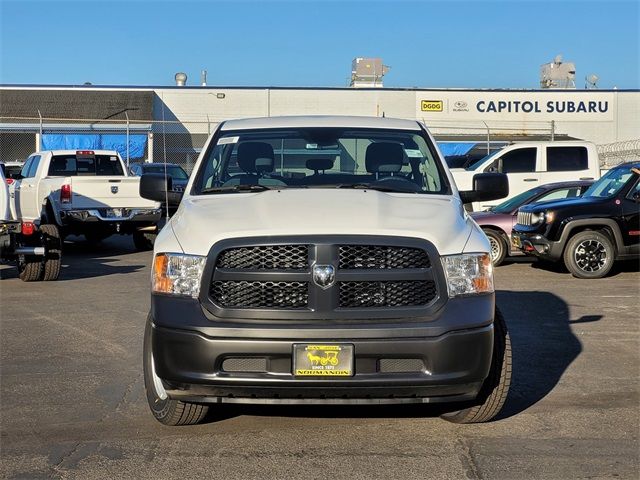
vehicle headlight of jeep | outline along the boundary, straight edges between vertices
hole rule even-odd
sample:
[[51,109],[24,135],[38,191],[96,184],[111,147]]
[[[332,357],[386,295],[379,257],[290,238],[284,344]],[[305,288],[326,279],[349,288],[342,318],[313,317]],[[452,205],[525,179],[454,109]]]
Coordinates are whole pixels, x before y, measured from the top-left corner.
[[201,280],[207,258],[203,256],[190,255],[175,253],[160,253],[155,256],[154,260],[152,278],[152,292],[159,293],[188,296],[195,298],[199,296]]
[[493,267],[490,255],[486,253],[472,253],[474,254],[451,255],[442,257],[442,262],[447,280],[448,292],[450,298],[463,295],[468,295],[486,293],[490,293],[494,291],[493,273]]

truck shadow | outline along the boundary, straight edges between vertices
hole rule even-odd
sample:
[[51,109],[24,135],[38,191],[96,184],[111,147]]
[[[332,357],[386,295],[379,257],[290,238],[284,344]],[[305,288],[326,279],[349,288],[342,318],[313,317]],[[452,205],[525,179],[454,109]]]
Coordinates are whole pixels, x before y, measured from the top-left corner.
[[[559,297],[549,292],[539,291],[520,292],[503,290],[497,292],[497,302],[507,322],[512,346],[512,383],[505,405],[496,420],[504,419],[525,411],[548,395],[558,383],[566,370],[582,351],[582,345],[571,329],[571,324],[593,322],[601,319],[603,315],[588,315],[570,322],[568,305]],[[208,417],[209,423],[240,415],[330,418],[415,418],[434,417],[451,410],[450,406],[419,404],[398,405],[353,405],[311,406],[291,405],[283,406],[229,405]]]
[[121,264],[122,256],[137,253],[129,236],[123,237],[114,236],[96,244],[87,243],[82,237],[70,236],[63,246],[62,262],[63,266],[58,282],[105,276],[116,274],[125,274],[139,271],[150,264],[150,253],[142,260],[133,264]]

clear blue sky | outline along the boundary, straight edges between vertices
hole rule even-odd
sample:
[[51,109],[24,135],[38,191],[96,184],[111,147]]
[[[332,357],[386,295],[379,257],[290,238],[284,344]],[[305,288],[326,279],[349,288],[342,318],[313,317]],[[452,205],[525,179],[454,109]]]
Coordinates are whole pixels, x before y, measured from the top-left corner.
[[577,64],[577,87],[583,88],[585,75],[597,73],[600,88],[640,88],[640,1],[491,1],[282,1],[131,1],[125,2],[0,0],[1,30],[0,83],[39,84],[81,84],[87,81],[102,85],[172,85],[175,72],[184,71],[189,77],[188,85],[198,84],[200,69],[208,70],[209,85],[244,86],[346,86],[350,72],[352,58],[359,56],[379,56],[391,69],[385,79],[385,87],[538,88],[539,66],[558,54]]

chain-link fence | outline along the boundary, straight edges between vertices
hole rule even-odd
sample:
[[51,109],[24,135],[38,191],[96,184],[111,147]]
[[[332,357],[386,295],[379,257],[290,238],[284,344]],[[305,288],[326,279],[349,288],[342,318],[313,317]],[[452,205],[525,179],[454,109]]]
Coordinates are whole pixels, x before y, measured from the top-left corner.
[[621,163],[631,161],[640,161],[640,139],[635,139],[626,141],[612,143],[600,145],[597,148],[602,168],[611,168]]

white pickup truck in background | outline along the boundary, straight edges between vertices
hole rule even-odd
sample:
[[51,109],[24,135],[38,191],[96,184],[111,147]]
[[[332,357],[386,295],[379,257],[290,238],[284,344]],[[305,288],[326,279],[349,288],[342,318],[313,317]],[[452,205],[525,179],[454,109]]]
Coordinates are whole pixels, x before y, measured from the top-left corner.
[[492,172],[506,173],[509,180],[509,196],[502,199],[472,203],[473,211],[483,210],[502,202],[534,187],[548,183],[578,180],[597,180],[601,176],[599,159],[595,145],[589,142],[581,141],[540,141],[536,142],[521,142],[507,146],[483,158],[466,169],[450,169],[459,190],[467,190],[471,188],[474,174]]
[[18,220],[57,225],[63,238],[67,235],[84,235],[89,242],[98,242],[113,234],[132,234],[136,247],[140,249],[151,249],[161,216],[160,204],[139,197],[139,177],[128,177],[123,161],[117,152],[104,150],[59,150],[36,152],[28,157],[13,189],[13,208],[15,216]]

